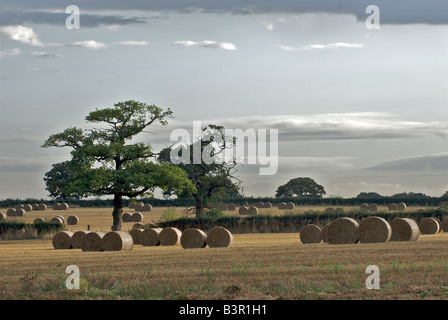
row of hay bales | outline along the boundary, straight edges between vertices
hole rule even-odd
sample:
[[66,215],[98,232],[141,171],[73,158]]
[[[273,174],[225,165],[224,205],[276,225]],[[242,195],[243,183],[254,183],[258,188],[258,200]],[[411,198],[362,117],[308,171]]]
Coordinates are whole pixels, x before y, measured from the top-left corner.
[[69,205],[66,203],[55,203],[52,205],[52,209],[55,210],[67,210],[69,209]]
[[140,222],[142,221],[144,217],[142,213],[138,212],[133,213],[125,212],[122,215],[122,222],[126,222],[124,223],[131,222]]
[[416,241],[420,234],[435,234],[442,231],[448,232],[448,218],[445,218],[442,223],[438,218],[430,217],[424,218],[417,222],[416,220],[408,218],[395,218],[390,222],[380,217],[372,216],[361,220],[359,223],[352,218],[344,217],[338,219],[326,225],[322,229],[318,226],[313,224],[305,225],[300,232],[300,239],[304,244],[325,242],[323,243],[336,244],[373,243],[393,241]]
[[149,212],[152,210],[152,206],[149,204],[145,204],[142,202],[137,203],[133,202],[132,202],[127,206],[131,209],[133,209],[136,211]]
[[[67,221],[67,225],[76,225],[79,223],[79,219],[77,216],[73,215],[69,216],[66,220],[62,215],[58,215],[50,219],[50,222],[55,223],[61,224],[64,225]],[[45,221],[45,219],[38,217],[32,222],[35,224],[40,223],[44,223]]]
[[73,232],[69,231],[62,231],[55,234],[52,241],[54,249],[80,249],[83,251],[131,251],[134,245],[153,246],[173,246],[179,244],[185,249],[198,248],[204,248],[208,245],[211,248],[221,248],[230,246],[233,241],[233,236],[227,229],[220,227],[215,227],[207,234],[203,231],[196,228],[185,229],[182,233],[179,229],[171,227],[165,228],[134,229],[129,232],[119,231],[111,231],[107,233],[100,232],[80,231]]
[[[406,209],[406,204],[403,202],[399,202],[401,203],[389,203],[388,206],[387,205],[389,211],[405,211]],[[378,211],[378,205],[374,203],[369,204],[367,203],[363,203],[359,206],[361,210],[374,212]]]

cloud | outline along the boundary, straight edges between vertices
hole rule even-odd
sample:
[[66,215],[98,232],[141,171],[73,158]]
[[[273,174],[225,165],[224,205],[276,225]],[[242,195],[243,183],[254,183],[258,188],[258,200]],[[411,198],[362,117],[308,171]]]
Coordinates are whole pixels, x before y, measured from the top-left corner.
[[24,52],[17,48],[12,49],[3,51],[0,51],[0,58],[24,55],[28,55],[33,57],[44,58],[52,58],[63,57],[60,55],[56,54],[47,52],[39,51],[26,51]]
[[264,27],[267,31],[273,31],[275,29],[275,25],[272,23],[268,22],[264,22],[262,23]]
[[114,43],[118,45],[129,46],[145,46],[149,45],[149,43],[145,41],[138,41],[132,40],[128,40],[126,41],[116,42]]
[[8,26],[0,27],[0,35],[5,37],[22,43],[31,45],[36,46],[42,46],[42,42],[40,41],[38,36],[32,28],[22,26],[21,24],[16,26]]
[[171,45],[176,46],[191,47],[210,48],[216,49],[233,50],[237,50],[237,48],[233,43],[223,42],[211,41],[207,40],[200,42],[196,42],[188,40],[184,41],[176,41],[172,43],[171,44]]
[[367,170],[374,170],[376,171],[381,170],[390,171],[388,170],[399,171],[417,171],[421,172],[430,171],[448,171],[448,153],[442,153],[438,154],[423,155],[393,159],[379,163],[366,169]]
[[334,50],[348,48],[363,48],[363,44],[354,43],[350,43],[338,42],[337,43],[323,44],[325,45],[320,44],[306,45],[307,46],[298,47],[294,47],[286,45],[278,45],[279,48],[284,51],[290,51],[311,50]]
[[79,47],[83,48],[92,49],[98,50],[96,49],[102,49],[107,47],[107,44],[93,40],[86,40],[84,41],[80,41],[69,44],[69,46]]
[[3,51],[0,51],[0,58],[11,56],[16,56],[22,54],[22,51],[20,49],[16,48],[12,49]]

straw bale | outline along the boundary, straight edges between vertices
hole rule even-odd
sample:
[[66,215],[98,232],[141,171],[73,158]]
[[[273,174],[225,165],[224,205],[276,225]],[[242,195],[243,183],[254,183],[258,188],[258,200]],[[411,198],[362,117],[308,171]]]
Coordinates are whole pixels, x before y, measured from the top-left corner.
[[132,214],[131,219],[132,222],[141,222],[143,219],[144,218],[142,213],[138,212],[136,212]]
[[16,209],[15,212],[15,216],[21,217],[25,216],[26,212],[25,209]]
[[26,211],[33,211],[33,206],[30,204],[25,204],[23,209]]
[[359,225],[357,221],[352,218],[343,217],[332,221],[329,227],[327,232],[328,242],[331,244],[353,244],[358,242],[358,231]]
[[248,214],[250,215],[254,215],[258,214],[258,208],[254,206],[250,206],[248,209]]
[[139,245],[142,244],[141,241],[141,236],[143,231],[144,230],[136,228],[138,229],[133,229],[129,231],[129,233],[131,236],[135,245]]
[[428,218],[423,218],[419,223],[419,227],[421,234],[435,234],[439,232],[440,226],[437,220],[432,217],[426,217]]
[[32,205],[32,210],[34,211],[38,211],[39,209],[39,204],[35,203],[33,204]]
[[236,211],[237,206],[233,203],[229,203],[227,206],[227,210],[230,211]]
[[395,203],[392,203],[388,204],[388,210],[393,211],[397,211],[398,209],[398,205]]
[[369,210],[369,204],[365,203],[362,203],[360,206],[360,210],[367,211]]
[[79,218],[77,216],[73,215],[72,215],[67,218],[67,224],[70,225],[77,225],[79,222]]
[[0,221],[5,220],[7,215],[5,213],[1,212],[0,213]]
[[330,223],[329,223],[325,225],[324,225],[321,231],[322,231],[322,240],[324,243],[328,243],[328,230]]
[[57,216],[53,217],[50,221],[52,223],[64,224],[63,218],[62,220],[61,217]]
[[45,221],[43,218],[39,217],[35,219],[34,218],[33,224],[44,223]]
[[151,204],[144,204],[142,209],[141,211],[145,212],[149,212],[153,209],[152,208]]
[[110,231],[104,235],[102,241],[103,251],[131,251],[133,248],[133,239],[131,235],[127,232],[121,231]]
[[140,241],[143,246],[158,246],[160,245],[160,241],[159,236],[162,230],[162,228],[149,228],[143,230],[140,236]]
[[264,208],[272,208],[272,203],[270,202],[265,202],[264,204]]
[[52,205],[52,209],[55,210],[60,210],[60,205],[62,204],[58,203],[56,203]]
[[286,208],[284,209],[291,210],[295,208],[295,204],[293,202],[289,202],[287,203],[286,204]]
[[105,235],[103,232],[89,232],[83,237],[82,246],[82,251],[95,251],[95,252],[99,251],[103,251],[102,242],[102,240]]
[[16,216],[16,210],[15,208],[11,208],[7,210],[6,214],[7,216],[12,217]]
[[77,249],[82,249],[83,240],[84,238],[90,231],[85,231],[82,230],[74,232],[71,238],[71,242],[72,248]]
[[279,202],[278,205],[278,209],[286,209],[286,202]]
[[207,244],[207,236],[202,230],[195,228],[190,228],[185,230],[182,233],[180,241],[182,248],[186,249],[199,248],[205,248]]
[[73,232],[69,231],[61,231],[56,233],[53,237],[52,242],[54,249],[71,249],[72,247],[71,239],[73,235]]
[[403,202],[401,202],[397,204],[397,210],[402,211],[406,210],[406,204]]
[[180,243],[180,240],[182,233],[179,229],[172,227],[164,227],[159,234],[159,240],[161,245],[164,246],[170,246],[175,245]]
[[441,230],[444,232],[448,232],[448,217],[445,217],[442,221],[441,226]]
[[122,222],[132,222],[132,214],[128,212],[126,212],[122,214]]
[[43,203],[42,203],[38,205],[38,210],[41,211],[46,211],[47,209],[47,205]]
[[322,240],[322,231],[320,227],[316,225],[312,224],[306,224],[301,230],[299,236],[300,234],[300,239],[303,244],[311,244],[320,243]]
[[392,229],[390,225],[384,218],[373,216],[374,217],[369,217],[361,220],[358,230],[359,234],[359,243],[373,243],[386,242],[390,240],[392,233]]
[[370,205],[369,203],[368,210],[374,212],[378,211],[378,205],[374,203],[371,203]]
[[208,233],[207,238],[207,244],[208,244],[210,248],[220,248],[229,247],[233,242],[233,236],[230,231],[225,228],[221,227],[215,227]]
[[67,210],[69,209],[69,205],[66,203],[61,203],[59,207],[59,210]]
[[248,210],[249,208],[245,206],[241,206],[239,209],[239,214],[242,215],[246,215],[248,214]]
[[390,241],[416,241],[420,235],[420,231],[417,223],[413,219],[405,218],[395,218],[389,223],[392,229],[392,233]]

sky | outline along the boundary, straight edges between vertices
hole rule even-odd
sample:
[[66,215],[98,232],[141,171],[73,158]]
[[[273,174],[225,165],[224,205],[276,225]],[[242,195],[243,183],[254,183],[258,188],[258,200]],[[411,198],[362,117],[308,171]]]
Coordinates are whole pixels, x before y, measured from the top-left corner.
[[[192,132],[194,121],[217,124],[230,129],[253,130],[278,130],[278,169],[271,175],[260,175],[261,164],[243,164],[236,175],[243,181],[244,195],[258,197],[273,196],[278,186],[296,177],[309,177],[325,187],[328,196],[354,197],[361,192],[377,192],[385,196],[403,192],[419,192],[440,197],[448,188],[448,15],[448,2],[441,0],[410,1],[398,0],[354,1],[315,0],[297,1],[204,1],[114,1],[17,1],[5,0],[0,3],[0,198],[49,198],[42,178],[52,165],[69,159],[69,149],[44,149],[40,146],[51,135],[72,126],[88,128],[85,117],[97,108],[111,107],[119,101],[135,100],[171,109],[175,115],[166,126],[156,125],[139,137],[158,150],[171,144],[170,134],[179,127]],[[77,21],[65,9],[70,5],[79,7],[79,29],[68,27]],[[365,10],[373,3],[377,10]]]

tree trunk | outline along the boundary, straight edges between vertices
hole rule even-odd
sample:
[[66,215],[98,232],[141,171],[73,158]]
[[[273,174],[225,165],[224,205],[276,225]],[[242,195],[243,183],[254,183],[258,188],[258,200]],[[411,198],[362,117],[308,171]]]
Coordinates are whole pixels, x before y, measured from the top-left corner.
[[114,202],[113,217],[113,222],[112,231],[121,231],[121,226],[123,207],[123,198],[121,194],[115,194],[114,197],[113,204]]

